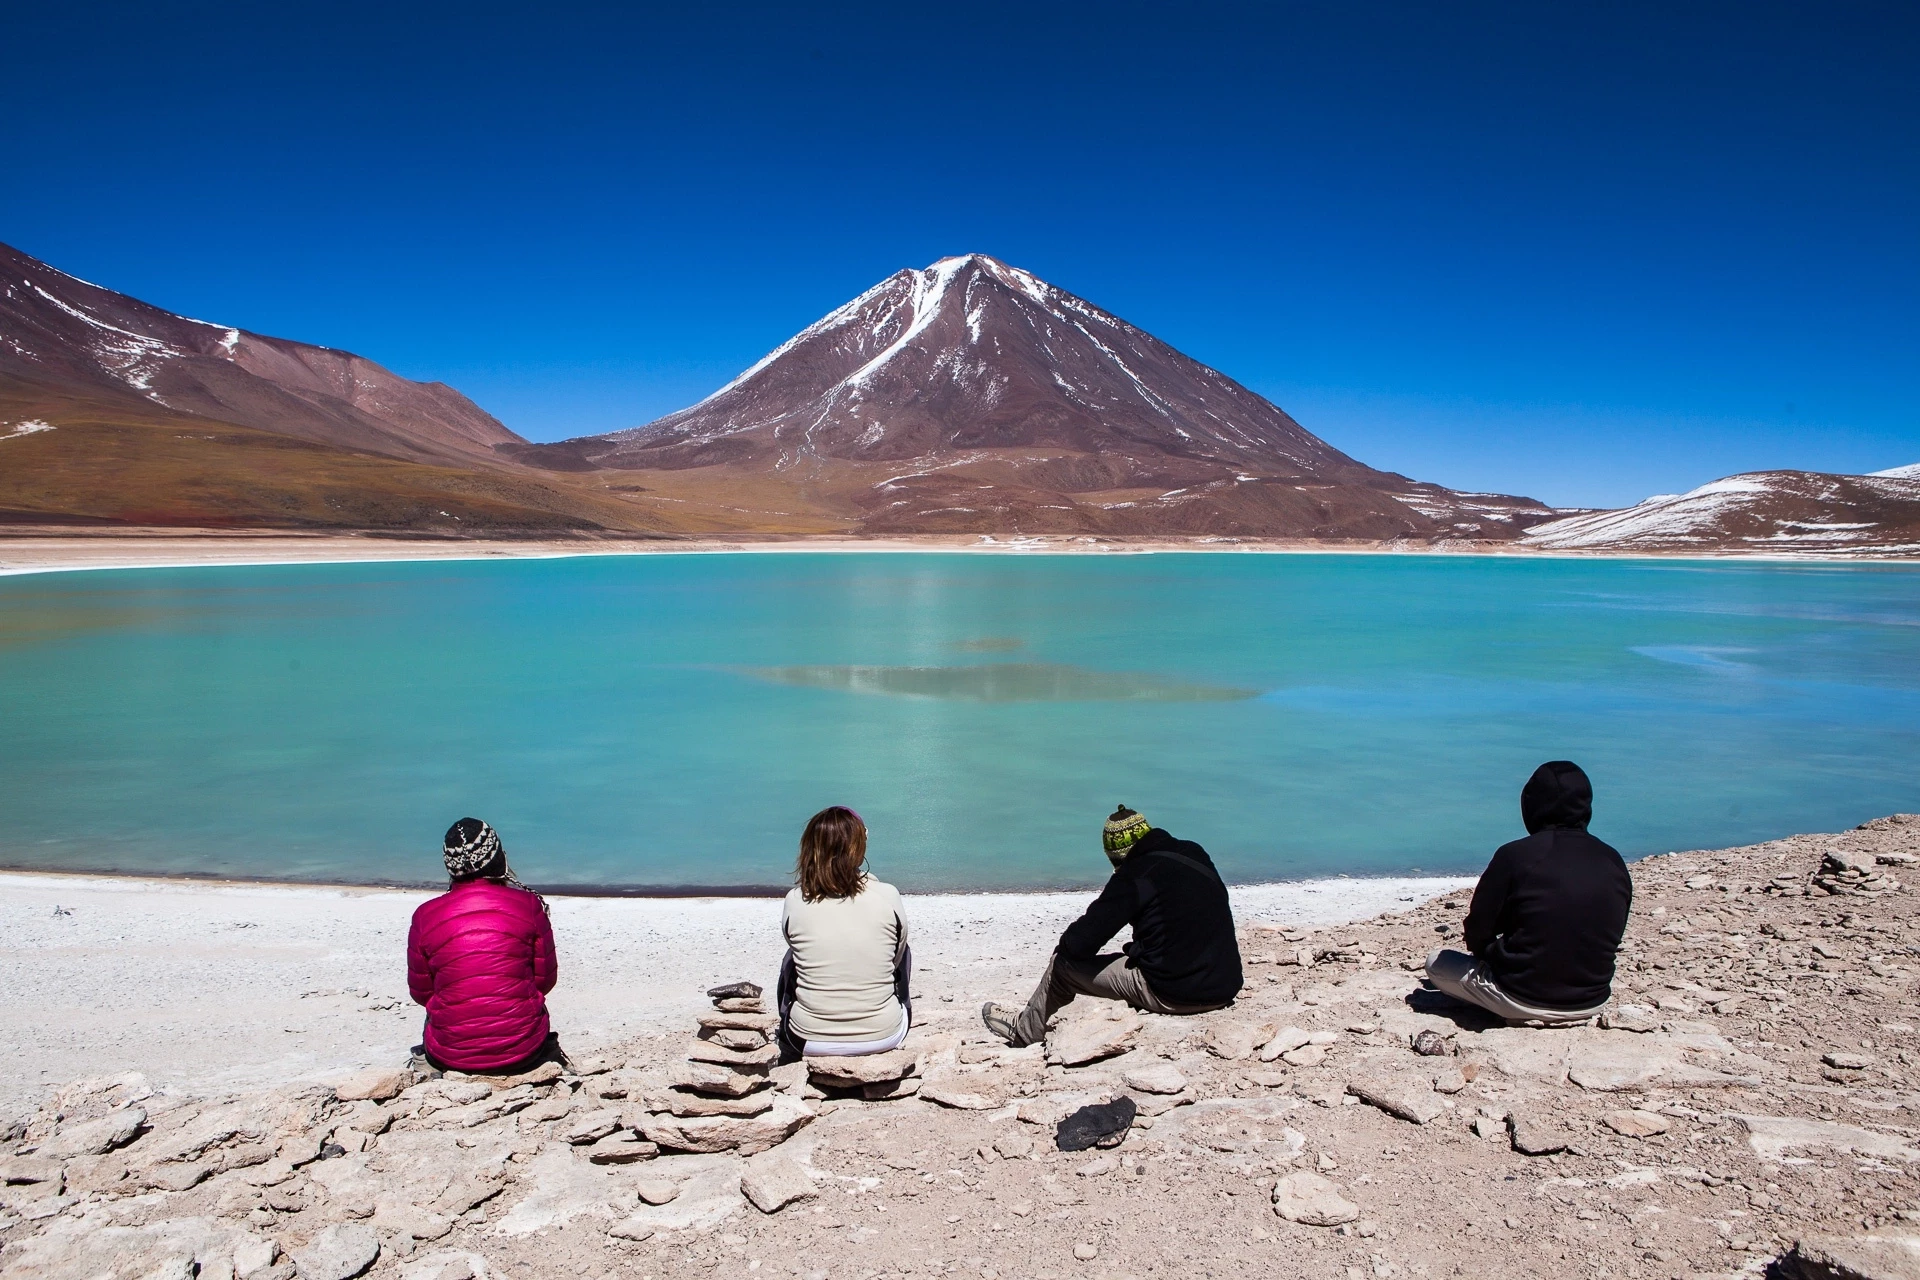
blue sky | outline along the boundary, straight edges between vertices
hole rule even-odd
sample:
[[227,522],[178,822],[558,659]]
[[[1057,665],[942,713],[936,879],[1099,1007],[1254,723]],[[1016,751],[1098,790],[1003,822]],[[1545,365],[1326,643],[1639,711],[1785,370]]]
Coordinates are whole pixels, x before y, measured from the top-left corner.
[[997,255],[1102,305],[1276,400],[1309,428],[1369,463],[1457,486],[1522,492],[1562,504],[1620,504],[1748,468],[1870,470],[1920,460],[1920,11],[1911,4],[1400,4],[565,7],[561,6],[22,6],[9,14],[0,238],[73,273],[197,317],[354,350],[412,377],[449,381],[532,439],[630,427],[698,399],[806,323],[893,271],[969,250]]

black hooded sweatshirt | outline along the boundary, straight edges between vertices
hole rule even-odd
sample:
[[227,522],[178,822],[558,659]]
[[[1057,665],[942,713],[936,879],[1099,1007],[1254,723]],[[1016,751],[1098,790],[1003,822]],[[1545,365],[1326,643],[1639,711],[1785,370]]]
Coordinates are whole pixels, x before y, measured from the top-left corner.
[[1632,899],[1631,877],[1618,851],[1587,833],[1593,792],[1586,774],[1570,761],[1542,764],[1523,789],[1520,808],[1529,836],[1500,847],[1478,882],[1464,926],[1464,941],[1502,989],[1521,1003],[1547,1009],[1576,1010],[1599,1006],[1609,998],[1617,951],[1625,930]]
[[1226,887],[1200,844],[1177,839],[1155,827],[1134,844],[1086,913],[1064,931],[1058,949],[1062,957],[1085,964],[1123,927],[1132,925],[1133,940],[1125,949],[1157,997],[1173,1005],[1225,1005],[1241,990],[1243,977]]

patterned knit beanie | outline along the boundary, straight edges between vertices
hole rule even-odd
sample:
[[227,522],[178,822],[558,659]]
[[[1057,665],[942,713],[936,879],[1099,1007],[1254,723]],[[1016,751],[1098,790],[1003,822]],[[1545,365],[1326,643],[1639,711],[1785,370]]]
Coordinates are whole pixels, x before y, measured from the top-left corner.
[[455,879],[470,878],[490,869],[496,859],[504,863],[504,850],[496,831],[483,821],[469,817],[461,820],[448,829],[444,841],[443,855],[448,874]]
[[1141,814],[1121,804],[1105,823],[1103,831],[1103,847],[1110,861],[1117,867],[1124,859],[1133,845],[1151,830],[1151,825]]

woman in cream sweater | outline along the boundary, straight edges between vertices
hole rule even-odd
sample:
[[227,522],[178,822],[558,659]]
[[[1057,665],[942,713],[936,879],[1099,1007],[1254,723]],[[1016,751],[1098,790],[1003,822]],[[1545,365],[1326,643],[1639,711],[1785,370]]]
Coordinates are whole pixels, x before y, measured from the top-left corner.
[[796,871],[798,884],[785,898],[782,927],[788,947],[777,990],[780,1017],[779,1040],[786,1061],[806,1055],[858,1055],[888,1051],[903,1044],[910,1024],[908,928],[899,892],[864,870],[868,829],[854,810],[834,805],[812,816],[802,836]]

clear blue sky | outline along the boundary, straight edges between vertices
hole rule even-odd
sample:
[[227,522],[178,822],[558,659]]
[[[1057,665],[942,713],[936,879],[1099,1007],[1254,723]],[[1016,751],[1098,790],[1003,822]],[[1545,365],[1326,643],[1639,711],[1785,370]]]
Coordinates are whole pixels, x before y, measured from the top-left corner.
[[549,439],[634,425],[698,399],[797,329],[892,271],[968,250],[1000,256],[1114,311],[1274,399],[1308,427],[1367,462],[1461,487],[1522,491],[1561,504],[1618,504],[1754,467],[1866,470],[1920,461],[1920,14],[1912,3],[1046,5],[1000,6],[451,6],[17,5],[6,19],[0,238],[71,272],[197,317],[358,351],[408,376],[452,382],[528,437]]

